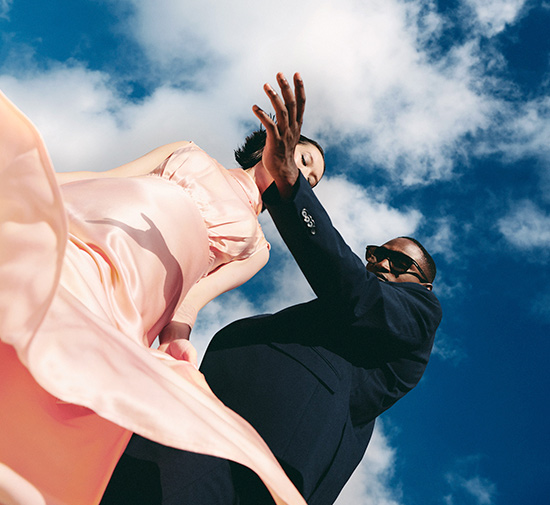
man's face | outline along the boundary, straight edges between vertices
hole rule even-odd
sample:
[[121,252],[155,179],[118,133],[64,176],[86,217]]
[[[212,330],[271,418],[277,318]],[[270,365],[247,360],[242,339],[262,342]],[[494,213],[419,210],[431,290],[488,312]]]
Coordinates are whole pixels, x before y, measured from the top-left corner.
[[373,261],[368,260],[366,268],[368,271],[373,273],[382,280],[390,282],[410,282],[422,284],[428,289],[432,290],[432,284],[428,282],[424,274],[427,270],[427,266],[420,248],[413,242],[404,238],[395,238],[382,245],[383,248],[403,254],[411,258],[420,266],[420,270],[414,263],[409,267],[407,271],[402,273],[396,272],[396,267],[392,268],[389,257]]

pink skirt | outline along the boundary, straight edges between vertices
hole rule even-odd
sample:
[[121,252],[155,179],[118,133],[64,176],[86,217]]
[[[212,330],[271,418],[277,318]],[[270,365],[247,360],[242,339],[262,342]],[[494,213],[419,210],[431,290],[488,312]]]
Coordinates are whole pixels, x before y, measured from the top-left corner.
[[[249,424],[219,401],[211,391],[201,373],[191,364],[147,347],[140,336],[133,337],[124,333],[98,310],[89,310],[92,306],[102,307],[104,303],[94,286],[103,280],[96,267],[102,259],[81,261],[82,249],[69,238],[64,205],[46,149],[38,132],[26,117],[0,93],[0,464],[0,503],[7,505],[93,505],[99,502],[115,465],[133,432],[168,446],[228,459],[249,467],[258,474],[272,494],[277,504],[304,505],[304,501],[261,438]],[[79,273],[93,297],[83,300],[74,295],[74,272]],[[97,278],[91,280],[88,273],[95,269]],[[70,279],[71,287],[63,279]]]

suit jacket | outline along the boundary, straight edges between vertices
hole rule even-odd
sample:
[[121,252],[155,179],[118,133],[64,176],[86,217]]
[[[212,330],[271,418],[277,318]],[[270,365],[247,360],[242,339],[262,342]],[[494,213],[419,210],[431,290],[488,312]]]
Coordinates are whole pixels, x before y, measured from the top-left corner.
[[251,423],[263,437],[310,505],[332,504],[362,457],[370,439],[375,419],[417,384],[428,362],[436,329],[441,319],[441,308],[435,295],[420,284],[383,282],[366,270],[364,264],[350,249],[337,231],[306,181],[300,177],[292,201],[281,201],[274,186],[264,192],[264,202],[285,242],[318,297],[313,301],[288,308],[275,314],[244,319],[233,323],[216,334],[200,367],[217,396]]
[[[363,263],[344,242],[304,178],[300,176],[291,201],[281,201],[274,185],[264,193],[264,202],[285,242],[318,297],[313,301],[290,307],[277,313],[239,320],[220,330],[211,341],[200,367],[214,392],[223,402],[250,422],[265,440],[309,505],[331,505],[364,455],[371,436],[375,419],[417,384],[426,367],[442,312],[435,295],[417,283],[388,283],[367,272]],[[220,495],[228,497],[223,503],[258,504],[273,503],[255,475],[243,468],[207,457],[170,449],[135,436],[128,446],[126,464],[147,461],[160,469],[160,493],[164,497],[184,496],[189,488],[184,479],[193,479],[194,490],[189,492],[193,503],[222,503]],[[234,485],[238,499],[225,490],[214,498],[198,499],[198,491],[222,486]],[[163,498],[162,504],[185,504],[185,500]],[[193,477],[193,468],[202,468]],[[135,464],[129,471],[135,473]]]

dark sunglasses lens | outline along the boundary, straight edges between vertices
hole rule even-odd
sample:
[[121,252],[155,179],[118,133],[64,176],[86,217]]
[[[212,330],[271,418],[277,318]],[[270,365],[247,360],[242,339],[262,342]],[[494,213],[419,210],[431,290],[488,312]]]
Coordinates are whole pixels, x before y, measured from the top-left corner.
[[389,258],[391,263],[391,258],[389,254],[387,254],[391,251],[380,246],[367,246],[366,258],[368,262],[373,263],[377,263]]
[[376,255],[376,251],[377,247],[375,246],[367,246],[365,256],[365,258],[368,262],[373,263],[377,262],[378,260]]
[[365,257],[369,263],[377,263],[383,261],[384,259],[388,259],[390,264],[390,268],[394,274],[402,274],[407,272],[411,267],[413,263],[413,259],[407,255],[403,253],[391,250],[381,246],[367,246]]
[[389,253],[389,258],[393,268],[396,272],[405,273],[412,265],[412,259],[405,255],[397,252],[392,251],[388,251]]

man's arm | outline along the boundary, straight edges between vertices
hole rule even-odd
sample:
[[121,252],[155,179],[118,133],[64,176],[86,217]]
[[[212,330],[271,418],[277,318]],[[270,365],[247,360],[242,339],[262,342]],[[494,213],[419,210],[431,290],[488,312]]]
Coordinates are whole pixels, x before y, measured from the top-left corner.
[[279,73],[277,77],[283,99],[268,85],[263,86],[276,113],[277,123],[255,105],[254,112],[266,129],[267,138],[262,160],[275,182],[263,194],[264,201],[281,235],[315,293],[337,317],[343,317],[352,324],[361,321],[360,325],[376,326],[382,332],[413,342],[433,335],[441,317],[440,306],[435,296],[422,286],[406,283],[397,284],[380,281],[374,274],[367,272],[361,260],[354,254],[333,225],[328,215],[295,165],[293,153],[299,139],[305,106],[305,94],[303,82],[298,73],[294,75],[295,94],[283,75]]
[[353,252],[333,225],[327,213],[304,178],[300,174],[290,199],[281,198],[274,184],[263,193],[263,200],[279,232],[313,290],[319,298],[336,317],[345,319],[348,324],[366,325],[411,344],[434,333],[441,317],[441,309],[435,295],[419,284],[407,283],[390,283],[381,281],[373,274],[367,271],[362,261]]

